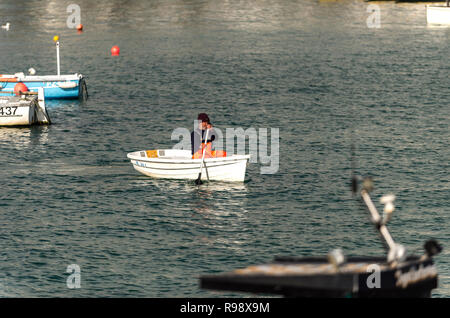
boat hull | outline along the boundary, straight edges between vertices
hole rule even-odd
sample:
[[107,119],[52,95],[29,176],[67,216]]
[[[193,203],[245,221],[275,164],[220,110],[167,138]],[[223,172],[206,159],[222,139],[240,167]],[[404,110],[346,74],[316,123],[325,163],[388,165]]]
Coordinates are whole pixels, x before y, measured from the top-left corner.
[[[130,159],[134,169],[143,174],[153,178],[194,180],[198,178],[200,170],[201,159],[190,159],[190,152],[184,153],[184,156],[180,156],[171,158],[167,156],[156,158],[149,158],[144,150],[139,152],[131,153],[126,156]],[[232,155],[234,156],[219,158],[205,158],[202,170],[202,180],[233,182],[243,182],[245,179],[246,167],[251,155]],[[165,150],[165,152],[172,151],[177,150]]]
[[18,77],[6,75],[0,76],[0,96],[7,96],[9,93],[2,93],[2,91],[13,91],[15,86],[19,82],[24,83],[30,91],[36,91],[40,87],[44,88],[45,99],[68,99],[87,98],[87,90],[85,80],[82,75],[74,74],[76,75],[48,76],[30,76]]
[[0,104],[0,126],[25,126],[32,125],[35,121],[36,115],[35,111],[35,107],[36,106],[32,105],[12,106]]
[[442,6],[433,6],[429,5],[428,7],[427,5],[427,22],[428,24],[441,25],[450,25],[450,7]]
[[[200,281],[201,288],[215,290],[244,292],[282,295],[286,297],[352,297],[364,298],[381,297],[414,297],[427,298],[431,296],[432,289],[437,288],[437,271],[431,258],[424,259],[414,256],[399,265],[391,266],[382,258],[363,257],[359,258],[351,258],[338,270],[324,258],[275,259],[273,263],[245,268],[222,274],[201,276]],[[374,273],[379,268],[378,286]]]
[[0,126],[29,126],[35,124],[50,124],[50,119],[46,110],[43,89],[39,88],[38,96],[32,97],[0,97]]

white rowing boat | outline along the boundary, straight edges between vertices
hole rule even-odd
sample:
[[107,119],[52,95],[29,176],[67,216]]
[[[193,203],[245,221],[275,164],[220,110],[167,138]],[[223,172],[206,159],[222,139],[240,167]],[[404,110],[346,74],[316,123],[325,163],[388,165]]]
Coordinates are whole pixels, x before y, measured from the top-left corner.
[[[163,149],[159,150],[145,150],[128,153],[127,155],[136,170],[148,176],[156,178],[175,179],[185,179],[194,180],[198,178],[200,170],[201,159],[192,159],[192,153],[188,150]],[[245,178],[245,174],[250,155],[231,155],[231,156],[215,158],[205,158],[202,170],[202,180],[239,182],[243,182]]]
[[427,6],[427,24],[446,25],[450,25],[450,7],[448,6],[442,6],[431,5]]
[[50,124],[50,119],[45,106],[44,92],[43,88],[38,88],[37,94],[35,93],[26,92],[19,96],[0,97],[0,126],[27,126],[35,124]]

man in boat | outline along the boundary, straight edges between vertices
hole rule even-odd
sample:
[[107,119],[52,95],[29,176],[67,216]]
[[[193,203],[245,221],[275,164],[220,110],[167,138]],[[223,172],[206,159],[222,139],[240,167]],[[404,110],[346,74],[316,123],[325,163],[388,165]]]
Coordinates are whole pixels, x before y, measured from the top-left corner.
[[[212,157],[212,141],[214,141],[216,136],[215,136],[213,128],[209,118],[206,113],[200,113],[197,118],[198,124],[198,128],[191,132],[191,146],[193,158],[194,159],[202,158],[204,148],[206,152],[205,154],[205,158]],[[208,140],[205,140],[207,130],[208,130]],[[206,141],[206,148],[205,145],[205,141]]]
[[[191,139],[192,159],[201,159],[203,155],[203,151],[205,151],[205,158],[225,157],[227,152],[219,150],[212,150],[212,143],[216,138],[216,133],[215,133],[210,120],[206,113],[200,113],[197,118],[198,124],[198,128],[191,132]],[[208,139],[206,140],[206,132],[208,129]],[[205,147],[205,142],[207,143]]]

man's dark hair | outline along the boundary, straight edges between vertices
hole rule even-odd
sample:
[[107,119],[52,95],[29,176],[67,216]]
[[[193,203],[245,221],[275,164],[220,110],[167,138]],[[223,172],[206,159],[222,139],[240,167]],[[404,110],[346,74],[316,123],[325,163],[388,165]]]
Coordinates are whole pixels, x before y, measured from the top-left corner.
[[198,120],[202,122],[206,122],[206,123],[210,124],[210,120],[207,114],[205,113],[202,113],[198,114]]

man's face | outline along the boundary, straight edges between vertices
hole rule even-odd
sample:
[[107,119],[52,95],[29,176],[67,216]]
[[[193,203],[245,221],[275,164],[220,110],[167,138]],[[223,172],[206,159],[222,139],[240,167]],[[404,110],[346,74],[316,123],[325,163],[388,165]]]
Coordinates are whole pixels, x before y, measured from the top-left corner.
[[202,129],[203,130],[207,128],[207,122],[200,122],[199,125],[199,129]]

